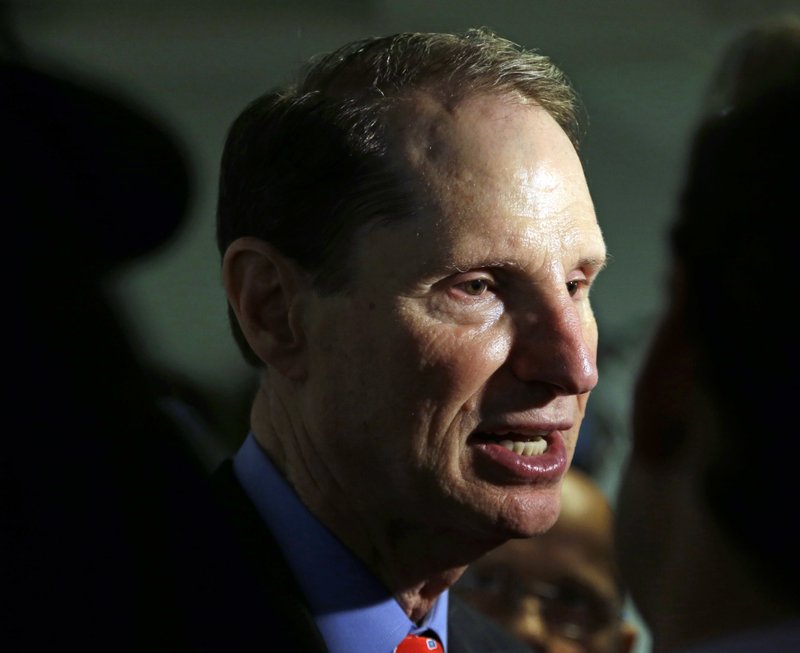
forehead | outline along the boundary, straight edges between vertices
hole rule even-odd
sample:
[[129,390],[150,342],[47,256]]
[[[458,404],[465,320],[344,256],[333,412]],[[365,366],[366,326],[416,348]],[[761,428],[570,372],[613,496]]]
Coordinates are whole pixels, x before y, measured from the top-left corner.
[[493,95],[482,94],[450,104],[431,94],[418,93],[403,103],[396,113],[394,122],[403,159],[416,175],[440,190],[445,190],[439,184],[456,184],[463,190],[479,181],[494,184],[513,176],[524,186],[528,176],[534,173],[545,175],[554,168],[562,175],[569,175],[575,183],[585,184],[581,166],[573,146],[566,134],[545,109],[508,93]]
[[437,93],[422,90],[412,94],[398,105],[393,114],[392,124],[405,155],[412,166],[419,169],[434,168],[441,169],[463,164],[481,151],[481,146],[488,142],[498,143],[504,141],[516,144],[518,153],[526,149],[527,132],[538,127],[541,136],[545,126],[552,123],[569,143],[569,140],[551,116],[541,106],[508,92],[493,94],[486,93],[450,99]]
[[605,251],[581,164],[570,139],[545,109],[508,94],[474,96],[449,105],[431,93],[419,93],[398,107],[394,122],[399,163],[410,172],[413,183],[436,221],[429,233],[438,239],[469,247],[469,233],[485,247],[487,242],[496,244],[500,259],[504,250],[528,244],[536,245],[541,252],[573,254],[589,241],[593,256],[604,258]]

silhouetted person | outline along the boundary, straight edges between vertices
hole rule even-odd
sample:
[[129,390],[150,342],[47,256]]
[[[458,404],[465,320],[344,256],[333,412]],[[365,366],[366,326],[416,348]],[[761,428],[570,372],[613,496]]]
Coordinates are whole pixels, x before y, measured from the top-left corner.
[[794,84],[800,76],[800,14],[787,13],[773,17],[745,30],[731,41],[724,50],[713,72],[703,103],[703,114],[724,113],[736,107],[740,107],[760,98],[764,93],[774,89]]
[[127,101],[72,77],[19,59],[7,59],[0,67],[0,125],[5,161],[0,208],[6,225],[5,370],[7,385],[2,460],[2,644],[10,650],[53,650],[67,647],[82,650],[222,650],[220,641],[204,633],[225,616],[200,590],[216,567],[231,564],[215,520],[203,467],[174,420],[163,411],[159,387],[104,288],[108,274],[167,243],[183,223],[191,189],[189,168],[178,142],[153,118]]
[[725,103],[727,110],[711,114],[696,135],[671,242],[672,259],[668,303],[637,382],[633,414],[634,447],[619,493],[617,533],[620,563],[636,603],[652,632],[654,653],[734,653],[800,650],[800,537],[794,505],[797,494],[796,471],[800,439],[794,400],[800,360],[792,286],[796,276],[797,242],[795,233],[800,175],[800,78],[782,75],[780,83],[764,86],[744,99]]

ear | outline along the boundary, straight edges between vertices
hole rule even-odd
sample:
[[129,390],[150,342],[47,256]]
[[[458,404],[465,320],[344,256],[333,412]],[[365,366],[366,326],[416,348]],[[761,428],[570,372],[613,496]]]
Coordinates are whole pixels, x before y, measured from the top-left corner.
[[222,265],[222,277],[228,300],[236,316],[241,329],[250,347],[260,360],[292,380],[302,380],[306,374],[305,340],[300,317],[301,296],[306,282],[304,274],[296,263],[279,252],[267,242],[254,237],[242,237],[230,244],[224,255]]

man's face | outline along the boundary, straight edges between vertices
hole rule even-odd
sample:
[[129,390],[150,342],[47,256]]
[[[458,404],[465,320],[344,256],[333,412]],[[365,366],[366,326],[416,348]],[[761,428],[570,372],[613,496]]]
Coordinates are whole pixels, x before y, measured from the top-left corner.
[[[373,531],[391,539],[419,527],[484,542],[541,532],[552,526],[558,513],[560,481],[572,458],[588,395],[597,382],[596,359],[597,332],[587,290],[605,261],[605,247],[579,160],[567,136],[544,109],[496,97],[476,97],[449,109],[423,95],[407,107],[398,163],[409,170],[427,207],[420,215],[363,230],[355,244],[355,275],[349,290],[328,297],[312,294],[303,311],[309,363],[303,398],[304,457],[330,512],[343,505]],[[528,454],[525,447],[545,453]]]

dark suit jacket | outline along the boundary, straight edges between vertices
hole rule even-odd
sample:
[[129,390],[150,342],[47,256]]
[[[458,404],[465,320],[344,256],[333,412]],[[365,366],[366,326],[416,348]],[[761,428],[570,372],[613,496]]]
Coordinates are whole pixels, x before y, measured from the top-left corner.
[[[263,643],[260,650],[271,650],[269,643],[277,645],[276,638],[280,638],[287,650],[312,653],[327,653],[327,649],[313,621],[301,592],[278,546],[234,476],[231,462],[227,460],[217,471],[212,478],[214,491],[224,516],[225,528],[231,536],[225,544],[226,554],[235,556],[230,565],[211,571],[216,574],[215,584],[221,583],[227,592],[222,602],[207,596],[216,607],[216,623],[226,622],[230,625],[234,641],[228,641],[225,650],[234,650],[231,646]],[[448,653],[529,653],[529,649],[452,594],[449,601]]]

